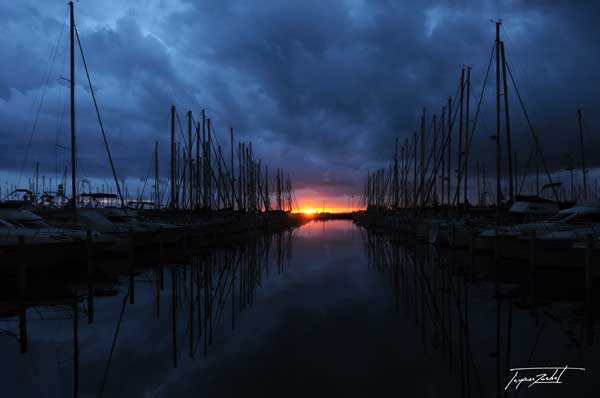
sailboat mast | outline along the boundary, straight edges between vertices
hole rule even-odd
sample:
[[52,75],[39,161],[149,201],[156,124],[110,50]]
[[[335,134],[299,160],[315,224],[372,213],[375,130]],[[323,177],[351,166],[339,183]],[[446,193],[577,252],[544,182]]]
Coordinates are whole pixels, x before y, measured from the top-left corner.
[[509,187],[509,199],[514,202],[513,168],[512,157],[511,131],[510,126],[510,116],[509,109],[508,88],[507,79],[506,62],[504,42],[502,41],[500,44],[500,48],[502,60],[503,89],[504,102],[504,106],[506,130],[507,157],[508,165]]
[[231,185],[231,207],[233,211],[235,207],[234,200],[238,201],[237,200],[235,189],[235,179],[234,156],[234,136],[233,127],[230,127],[230,161],[231,177],[230,181]]
[[426,121],[425,123],[426,110],[424,107],[422,111],[421,122],[421,130],[420,134],[421,138],[421,143],[420,166],[420,182],[418,186],[417,195],[419,195],[421,203],[423,206],[426,204],[424,194],[422,191],[424,186],[426,169],[425,171],[425,164],[426,142]]
[[74,58],[75,50],[75,32],[74,9],[74,5],[72,1],[69,2],[70,16],[70,108],[71,130],[71,170],[72,174],[71,178],[72,188],[72,199],[71,203],[74,222],[77,220],[77,196],[76,173],[76,146],[75,123],[75,56]]
[[395,144],[394,162],[393,187],[393,192],[392,190],[393,198],[393,206],[396,210],[397,209],[399,204],[398,203],[398,137],[396,137]]
[[456,208],[459,209],[460,207],[460,203],[461,195],[460,197],[461,185],[461,168],[463,164],[463,125],[464,103],[465,72],[464,66],[461,70],[461,75],[459,107],[459,120],[458,143],[457,159],[456,194],[455,192]]
[[196,210],[201,207],[201,196],[200,194],[201,190],[200,186],[201,176],[201,161],[200,150],[201,146],[200,127],[200,122],[196,122],[196,162],[195,185],[195,198]]
[[447,136],[447,180],[447,206],[451,208],[451,194],[452,162],[452,151],[451,153],[452,145],[452,129],[453,125],[452,120],[452,99],[451,95],[448,99],[448,104]]
[[158,185],[158,142],[157,140],[154,144],[154,208],[156,209],[160,208],[160,189]]
[[171,127],[170,144],[171,148],[170,153],[170,171],[171,199],[169,207],[173,211],[177,206],[176,183],[176,159],[175,136],[175,127],[176,109],[174,105],[171,108]]
[[[441,193],[440,202],[442,206],[444,205],[445,195],[445,169],[446,171],[445,156],[444,145],[442,144],[440,149],[441,167],[441,176],[440,180],[441,184]],[[446,138],[445,121],[445,106],[442,106],[440,129],[441,131],[441,141],[443,144]]]
[[417,206],[417,198],[418,200],[417,191],[417,183],[418,185],[417,178],[417,148],[418,142],[417,137],[417,133],[418,132],[414,131],[414,146],[413,150],[414,154],[414,160],[413,158],[414,163],[413,178],[413,207],[416,208]]
[[194,197],[193,193],[194,191],[193,186],[194,188],[193,177],[193,147],[192,132],[193,124],[192,115],[192,111],[190,110],[187,115],[188,121],[188,157],[187,161],[188,165],[189,190],[189,209],[192,211],[194,208]]
[[469,206],[468,195],[468,183],[469,173],[468,175],[469,167],[470,141],[470,120],[469,122],[470,114],[471,76],[471,66],[467,66],[466,91],[465,118],[464,160],[463,164],[464,178],[463,176],[464,184],[464,190],[463,194],[464,202],[464,209],[467,210]]
[[497,110],[496,131],[496,216],[497,218],[496,222],[499,223],[500,213],[500,204],[502,195],[501,192],[501,148],[500,144],[501,122],[500,86],[501,82],[500,77],[500,29],[501,21],[496,21],[496,44],[495,48],[496,54],[496,106]]
[[433,168],[432,172],[433,190],[433,206],[437,206],[438,202],[437,197],[437,172],[438,168],[436,167],[437,163],[437,142],[438,138],[437,119],[437,115],[433,115],[433,146],[432,150],[433,158]]
[[586,175],[587,173],[586,169],[584,153],[585,153],[583,145],[584,144],[583,139],[582,115],[581,109],[578,109],[577,112],[579,132],[580,143],[581,155],[582,170],[583,180],[583,193],[584,199],[587,199],[587,179]]

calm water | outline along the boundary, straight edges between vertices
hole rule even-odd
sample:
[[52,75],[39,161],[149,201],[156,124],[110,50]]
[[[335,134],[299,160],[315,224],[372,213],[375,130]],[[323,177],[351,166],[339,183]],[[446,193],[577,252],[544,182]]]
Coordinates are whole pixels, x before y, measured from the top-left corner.
[[[525,281],[515,277],[514,270],[493,274],[484,260],[422,248],[415,250],[367,233],[347,220],[308,224],[289,233],[258,237],[235,249],[216,251],[190,261],[139,271],[132,281],[125,275],[118,282],[95,286],[93,323],[89,323],[86,285],[69,284],[81,294],[77,305],[67,300],[30,307],[26,310],[28,342],[27,354],[20,354],[18,317],[0,319],[1,381],[2,397],[181,397],[302,397],[309,396],[352,397],[383,396],[434,397],[491,397],[506,396],[563,397],[598,396],[600,389],[598,329],[590,305],[584,305],[571,282],[565,288],[545,280]],[[508,368],[567,365],[587,370],[566,370],[559,383],[504,388],[514,374]],[[522,371],[521,376],[531,376],[540,372]]]

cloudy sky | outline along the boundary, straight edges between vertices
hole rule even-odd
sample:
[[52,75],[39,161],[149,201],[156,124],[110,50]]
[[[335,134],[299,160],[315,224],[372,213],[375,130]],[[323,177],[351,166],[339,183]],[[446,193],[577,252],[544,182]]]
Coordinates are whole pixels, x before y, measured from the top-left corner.
[[[256,155],[272,167],[283,167],[291,173],[302,206],[345,205],[350,195],[359,196],[365,174],[391,159],[396,135],[402,140],[418,128],[421,109],[427,107],[428,117],[440,111],[448,96],[456,93],[461,65],[473,66],[473,105],[478,99],[494,39],[494,24],[489,20],[501,18],[508,61],[523,96],[530,118],[543,143],[545,155],[552,169],[565,168],[565,155],[578,155],[576,109],[583,108],[587,159],[592,166],[600,162],[600,140],[596,132],[600,122],[597,63],[600,45],[600,7],[590,0],[423,1],[405,2],[386,0],[220,1],[162,0],[82,0],[76,4],[76,19],[119,176],[133,181],[146,178],[155,140],[159,141],[162,154],[161,167],[166,178],[168,164],[169,108],[175,103],[182,118],[188,109],[198,114],[204,108],[212,118],[221,141],[228,144],[228,129],[233,125],[237,139],[252,141]],[[68,107],[68,8],[65,0],[1,1],[0,6],[1,62],[0,67],[0,166],[2,183],[30,177],[36,160],[46,178],[62,174],[68,158],[63,146],[69,145]],[[82,176],[110,182],[110,170],[83,71],[79,67],[77,80],[79,170]],[[493,160],[494,143],[488,138],[494,128],[493,90],[487,90],[473,144],[473,159]],[[519,159],[528,159],[532,139],[513,92],[509,94],[515,146]]]

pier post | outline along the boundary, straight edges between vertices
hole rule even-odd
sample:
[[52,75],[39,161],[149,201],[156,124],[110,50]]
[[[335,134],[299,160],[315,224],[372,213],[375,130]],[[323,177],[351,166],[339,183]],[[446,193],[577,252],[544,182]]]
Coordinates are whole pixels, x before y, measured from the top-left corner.
[[87,271],[88,293],[87,302],[88,300],[88,323],[92,325],[94,318],[94,298],[93,277],[94,273],[93,254],[93,248],[92,235],[90,230],[88,229],[86,233],[86,240],[87,262]]

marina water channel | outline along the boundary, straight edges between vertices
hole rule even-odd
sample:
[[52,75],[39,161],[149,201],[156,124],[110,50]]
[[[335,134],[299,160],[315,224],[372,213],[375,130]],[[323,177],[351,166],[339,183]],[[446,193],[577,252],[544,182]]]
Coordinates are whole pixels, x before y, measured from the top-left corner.
[[[554,271],[533,276],[514,266],[493,263],[489,258],[473,256],[466,251],[441,250],[370,232],[346,220],[320,222],[310,222],[292,230],[252,236],[232,246],[189,256],[185,252],[176,260],[159,259],[146,266],[137,264],[133,272],[95,281],[93,287],[67,280],[45,299],[25,305],[9,297],[3,298],[3,316],[0,320],[1,378],[5,397],[298,397],[315,396],[348,397],[406,396],[415,397],[498,397],[502,396],[563,397],[591,397],[600,385],[597,311],[582,290],[579,272]],[[562,367],[559,383],[511,383],[517,368]],[[520,371],[517,378],[535,375],[541,371]]]

